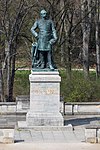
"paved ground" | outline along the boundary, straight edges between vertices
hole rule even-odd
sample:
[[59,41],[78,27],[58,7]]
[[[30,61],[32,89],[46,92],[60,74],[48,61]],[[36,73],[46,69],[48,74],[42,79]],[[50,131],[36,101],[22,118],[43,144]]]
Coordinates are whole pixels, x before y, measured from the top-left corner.
[[40,129],[39,130],[35,129],[30,129],[16,130],[15,133],[15,142],[27,142],[25,143],[29,142],[40,143],[38,142],[46,143],[50,142],[51,143],[72,143],[85,142],[85,140],[84,129],[82,128],[78,128],[73,131],[72,132],[72,128],[68,127],[68,129],[63,128],[59,130],[59,128],[54,129],[54,128],[51,127],[48,131],[48,129],[46,130],[45,128],[45,130],[40,127]]
[[28,143],[18,143],[16,144],[0,145],[0,150],[100,150],[100,146],[99,144],[95,144],[79,143],[76,144],[76,143],[71,144],[69,143],[52,143],[54,144],[50,143],[37,143],[39,144],[35,143],[30,143],[32,144]]
[[[68,126],[65,128],[54,128],[52,127],[51,129],[45,128],[43,129],[41,126],[38,130],[38,128],[28,129],[20,129],[22,130],[16,129],[15,132],[15,143],[10,145],[11,144],[6,145],[0,144],[0,150],[16,150],[24,148],[22,149],[26,150],[52,150],[62,150],[60,149],[67,150],[78,150],[76,149],[83,150],[98,150],[100,149],[100,145],[98,144],[93,144],[85,143],[85,126],[95,121],[100,121],[100,115],[79,115],[71,116],[73,115],[68,115],[64,117],[65,119],[65,126]],[[16,125],[17,123],[17,121],[25,121],[25,115],[0,115],[0,125],[2,125],[7,124],[8,126],[11,125]]]

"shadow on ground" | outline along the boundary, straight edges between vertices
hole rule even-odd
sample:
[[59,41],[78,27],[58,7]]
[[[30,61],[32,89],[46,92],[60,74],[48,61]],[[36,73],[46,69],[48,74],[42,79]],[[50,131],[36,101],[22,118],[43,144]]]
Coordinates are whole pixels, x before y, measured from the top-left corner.
[[14,140],[14,143],[17,143],[24,142],[24,140]]
[[66,120],[65,118],[64,125],[73,124],[71,125],[75,126],[88,125],[89,124],[96,121],[97,122],[99,122],[100,121],[100,117],[93,117],[87,118],[83,117],[85,118],[76,118],[68,119]]

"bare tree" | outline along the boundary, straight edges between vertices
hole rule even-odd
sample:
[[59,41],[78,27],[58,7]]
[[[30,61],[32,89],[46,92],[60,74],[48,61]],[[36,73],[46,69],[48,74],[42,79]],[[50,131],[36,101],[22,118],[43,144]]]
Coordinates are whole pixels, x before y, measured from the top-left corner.
[[[78,18],[79,20],[75,19],[77,18],[76,15],[79,10],[79,7],[77,3],[77,0],[74,1],[74,2],[71,0],[65,0],[63,1],[62,16],[60,20],[60,26],[59,24],[60,30],[60,43],[61,47],[62,51],[61,49],[61,54],[63,54],[64,59],[63,63],[64,63],[66,70],[67,76],[70,80],[71,76],[71,72],[72,58],[73,53],[74,49],[74,41],[75,41],[74,37],[76,28],[79,26],[80,22],[80,17],[78,15]],[[61,2],[62,4],[62,1]]]
[[8,0],[1,0],[0,3],[0,10],[2,15],[0,16],[1,20],[1,33],[3,37],[4,35],[5,44],[4,42],[5,51],[5,55],[3,63],[3,65],[5,69],[2,69],[2,72],[3,76],[7,77],[6,80],[7,81],[3,83],[7,84],[5,85],[6,89],[5,91],[6,99],[8,101],[13,101],[13,88],[15,72],[15,64],[17,51],[18,39],[20,35],[21,30],[24,23],[25,19],[31,8],[35,6],[35,4],[30,5],[27,0],[20,0],[16,1]]

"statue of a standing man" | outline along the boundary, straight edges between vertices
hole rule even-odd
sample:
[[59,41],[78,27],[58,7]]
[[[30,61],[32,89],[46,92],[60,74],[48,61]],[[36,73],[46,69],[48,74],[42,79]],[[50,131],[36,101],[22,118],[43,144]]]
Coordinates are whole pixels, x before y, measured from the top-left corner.
[[[47,18],[47,12],[44,10],[43,9],[40,13],[41,17],[41,19],[37,20],[34,24],[31,29],[32,34],[37,38],[37,49],[39,53],[39,55],[41,62],[40,68],[43,69],[48,67],[46,66],[48,66],[50,70],[54,70],[54,68],[52,64],[52,45],[56,42],[57,38],[56,31],[54,26],[53,21]],[[39,30],[39,32],[34,31],[38,28]]]

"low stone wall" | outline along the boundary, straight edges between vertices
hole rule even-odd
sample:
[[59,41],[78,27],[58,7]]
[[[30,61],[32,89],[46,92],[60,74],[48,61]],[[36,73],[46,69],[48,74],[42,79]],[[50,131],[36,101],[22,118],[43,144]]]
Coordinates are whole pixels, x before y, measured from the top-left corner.
[[21,96],[17,96],[16,99],[17,107],[17,111],[20,111],[25,110],[23,111],[27,110],[26,111],[29,109],[30,103],[30,99],[29,95],[24,96],[26,95],[19,95]]
[[100,114],[100,102],[75,102],[71,103],[69,102],[67,103],[62,103],[62,108],[63,112],[62,110],[63,114],[67,115],[65,114],[72,114],[72,115],[76,114],[80,115],[78,114],[97,114],[95,115]]
[[[93,115],[100,115],[100,102],[77,102],[69,103],[71,102],[65,103],[64,104],[61,100],[60,105],[60,112],[65,115],[69,115],[68,114],[72,115],[76,114],[74,115],[88,114],[86,115],[90,114],[89,115],[95,114]],[[29,110],[30,104],[30,99],[29,95],[21,95],[16,97],[16,102],[0,102],[0,111],[1,115],[3,113],[8,113],[13,112],[11,113],[22,112],[27,112]]]
[[22,112],[24,112],[22,111],[27,112],[29,108],[29,102],[30,104],[29,97],[30,96],[25,96],[21,95],[21,96],[16,97],[16,102],[0,102],[0,114],[5,113],[11,113]]
[[100,124],[98,125],[90,125],[85,128],[85,136],[86,142],[93,143],[99,143],[100,145]]
[[14,128],[16,127],[12,126],[8,126],[10,127],[4,126],[0,126],[0,143],[8,144],[13,143],[14,143]]
[[17,108],[16,109],[16,105],[17,107],[16,102],[0,102],[0,113],[2,113],[6,112],[4,113],[9,112],[16,112]]

